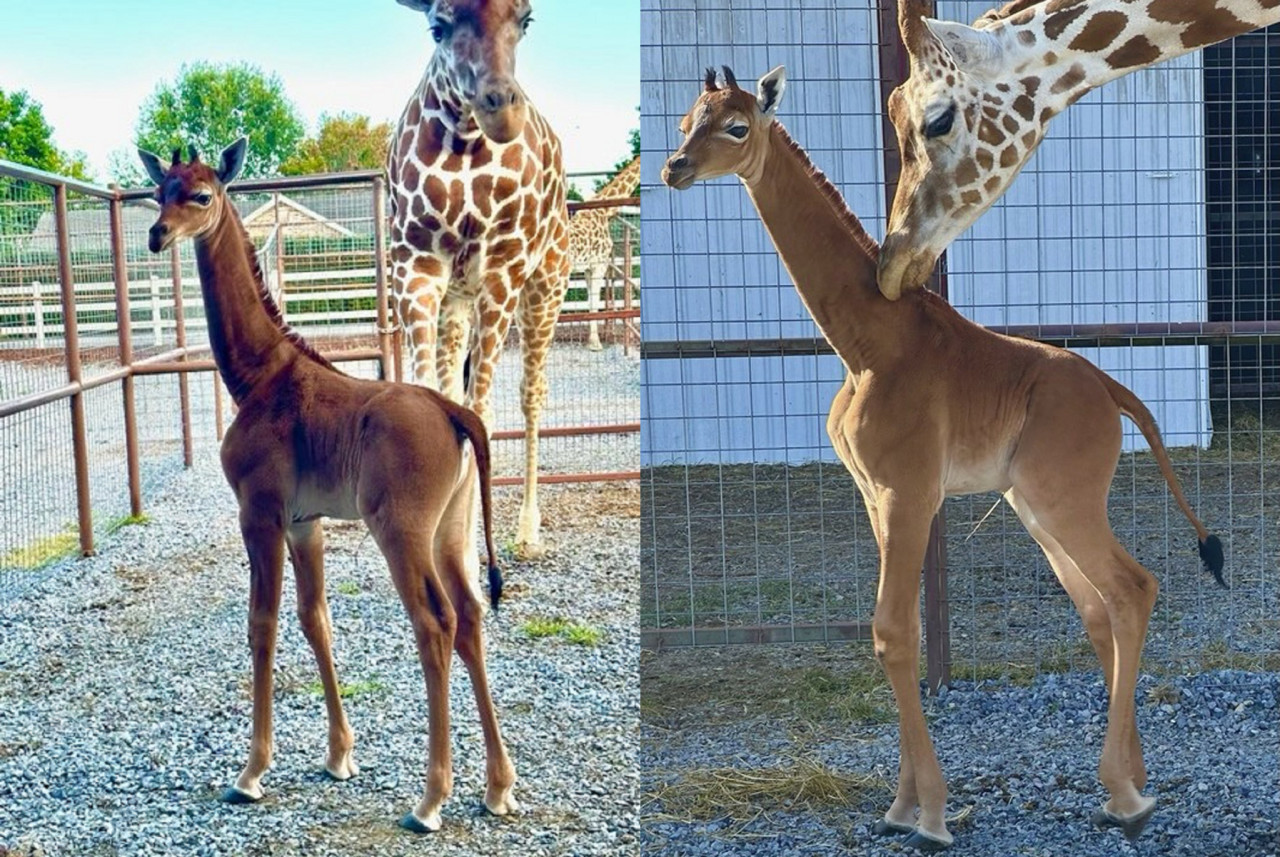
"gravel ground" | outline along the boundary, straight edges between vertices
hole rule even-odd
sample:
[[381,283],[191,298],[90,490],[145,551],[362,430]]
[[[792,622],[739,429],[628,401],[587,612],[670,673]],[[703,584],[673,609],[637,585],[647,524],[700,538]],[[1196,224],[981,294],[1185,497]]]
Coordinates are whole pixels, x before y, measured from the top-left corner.
[[[961,682],[926,706],[930,729],[949,788],[948,811],[955,843],[948,853],[956,857],[1165,855],[1171,857],[1274,857],[1280,853],[1280,733],[1277,714],[1280,674],[1228,671],[1166,679],[1143,676],[1138,686],[1138,717],[1150,779],[1146,793],[1158,796],[1157,813],[1135,846],[1116,830],[1098,831],[1087,820],[1106,795],[1095,775],[1105,727],[1105,691],[1098,673],[1039,676],[1030,686]],[[896,717],[882,680],[872,678],[874,707],[858,716],[834,716],[841,703],[815,709],[814,682],[802,693],[795,676],[849,676],[877,669],[863,648],[773,647],[671,651],[645,657],[642,669],[641,787],[644,854],[684,857],[711,855],[888,855],[908,852],[896,838],[878,839],[868,829],[890,803],[898,756]],[[739,794],[750,808],[723,799],[722,806],[697,803],[712,770],[723,780],[733,772],[768,771],[770,782],[782,780],[804,760],[844,777],[867,776],[866,788],[841,799],[808,799],[797,785],[785,798]],[[834,696],[846,692],[847,684],[835,681]]]
[[[400,830],[395,823],[418,799],[425,770],[425,694],[412,636],[378,551],[359,524],[330,524],[326,566],[340,679],[356,691],[346,701],[362,773],[348,783],[332,783],[321,774],[326,732],[314,661],[294,618],[293,584],[286,583],[277,656],[276,755],[262,804],[231,807],[215,799],[245,761],[250,730],[249,654],[245,639],[248,577],[232,499],[213,456],[202,456],[193,470],[179,474],[147,506],[150,524],[127,527],[102,544],[99,556],[23,574],[13,572],[0,592],[0,852],[20,841],[37,843],[49,855],[174,855],[625,854],[637,850],[637,590],[638,491],[635,485],[544,488],[544,521],[553,552],[536,563],[503,562],[511,596],[486,622],[490,682],[519,778],[515,791],[524,811],[506,820],[483,812],[483,746],[468,680],[456,658],[452,684],[455,787],[441,832],[424,839]],[[523,624],[534,617],[564,617],[602,631],[596,646],[528,636]],[[500,490],[498,508],[503,529],[513,530],[519,492]]]

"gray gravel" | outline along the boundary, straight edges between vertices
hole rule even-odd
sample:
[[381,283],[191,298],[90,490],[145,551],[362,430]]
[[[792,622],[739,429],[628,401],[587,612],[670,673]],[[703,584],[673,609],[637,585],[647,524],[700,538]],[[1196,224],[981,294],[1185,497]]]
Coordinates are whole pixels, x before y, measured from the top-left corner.
[[[1159,798],[1157,813],[1136,845],[1130,845],[1117,830],[1096,831],[1088,817],[1106,796],[1095,774],[1105,727],[1105,692],[1099,673],[1077,673],[1041,676],[1029,687],[960,681],[940,698],[925,702],[931,732],[950,790],[948,817],[970,810],[963,821],[951,824],[954,857],[1166,855],[1173,857],[1270,857],[1280,854],[1280,735],[1277,702],[1280,674],[1224,670],[1176,678],[1141,676],[1138,715],[1150,781],[1146,792]],[[767,811],[750,818],[677,818],[655,796],[655,787],[698,769],[776,766],[799,756],[814,758],[843,774],[878,775],[891,785],[897,781],[897,723],[809,722],[731,712],[707,699],[705,709],[725,716],[712,728],[688,718],[646,716],[642,731],[643,853],[655,855],[784,855],[817,854],[885,855],[909,852],[895,839],[877,839],[868,828],[887,806],[888,793],[819,811]],[[696,661],[716,663],[721,682],[768,681],[758,663],[745,670],[734,650],[720,649],[698,655]],[[814,647],[775,647],[797,663],[843,660],[851,670],[862,656]],[[690,669],[691,652],[659,653],[646,667],[646,676]],[[714,687],[716,674],[706,671],[701,682]]]
[[[29,573],[10,573],[0,592],[0,847],[35,842],[47,855],[524,854],[626,854],[637,850],[637,596],[638,492],[635,485],[543,489],[544,516],[552,553],[536,563],[503,562],[511,597],[486,623],[491,684],[518,775],[516,794],[525,809],[509,819],[490,818],[483,811],[483,744],[467,678],[456,658],[452,686],[455,788],[441,832],[422,839],[397,829],[397,819],[417,802],[425,769],[426,696],[411,635],[380,555],[360,525],[329,526],[328,583],[340,679],[363,689],[346,701],[362,773],[347,783],[331,783],[321,773],[325,741],[324,712],[314,662],[293,614],[293,584],[286,582],[277,658],[276,755],[262,804],[230,807],[215,798],[244,763],[250,730],[249,653],[245,638],[248,577],[232,498],[213,455],[204,455],[147,504],[151,524],[127,527],[100,545],[101,555]],[[594,647],[529,637],[521,628],[529,618],[562,616],[603,630],[603,643]],[[498,504],[502,529],[513,531],[518,493],[502,489]]]

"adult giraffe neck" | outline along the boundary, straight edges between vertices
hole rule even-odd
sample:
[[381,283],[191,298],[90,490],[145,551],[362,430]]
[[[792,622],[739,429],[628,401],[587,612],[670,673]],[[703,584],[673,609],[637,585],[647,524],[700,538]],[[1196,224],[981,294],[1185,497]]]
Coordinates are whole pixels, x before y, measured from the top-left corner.
[[242,402],[256,385],[272,375],[298,355],[305,354],[325,365],[330,365],[284,326],[280,311],[267,292],[251,241],[229,199],[222,197],[223,213],[213,231],[195,239],[196,258],[212,353],[223,380],[237,403]]
[[891,316],[902,317],[880,293],[876,284],[878,249],[834,187],[776,121],[771,125],[769,149],[756,176],[742,180],[808,311],[850,372],[873,368],[876,361],[898,351]]

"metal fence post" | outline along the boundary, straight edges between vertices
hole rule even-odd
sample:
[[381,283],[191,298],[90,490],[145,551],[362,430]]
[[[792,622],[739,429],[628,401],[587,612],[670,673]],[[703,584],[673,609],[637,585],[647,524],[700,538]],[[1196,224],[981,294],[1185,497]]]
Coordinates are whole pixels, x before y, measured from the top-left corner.
[[[54,185],[55,213],[64,336],[64,346],[69,381],[76,386],[82,377],[67,215],[67,189],[65,184]],[[91,503],[88,468],[86,419],[83,392],[78,390],[70,396],[74,466],[76,486],[79,540],[82,555],[87,556],[94,554]]]
[[38,280],[34,280],[32,284],[33,296],[33,317],[37,346],[39,348],[45,348],[45,327],[42,294],[42,283]]
[[[187,362],[185,318],[182,290],[183,286],[180,255],[176,243],[171,250],[171,265],[176,333],[176,344],[180,350],[179,362]],[[193,464],[193,447],[188,373],[184,371],[178,374],[184,467],[190,468]]]
[[161,303],[160,298],[159,283],[154,273],[151,273],[149,279],[153,346],[159,348],[163,343],[163,329]]
[[[115,284],[118,340],[120,366],[131,370],[133,360],[132,347],[131,314],[127,268],[125,256],[122,214],[123,202],[118,197],[109,201],[111,248]],[[140,467],[136,417],[134,378],[131,371],[122,380],[126,458],[130,503],[130,514],[136,518],[142,514]]]
[[[950,682],[949,608],[946,585],[945,507],[942,507],[932,523],[923,573],[924,581],[926,659],[927,684],[931,694]],[[924,0],[878,0],[878,30],[883,153],[886,201],[886,212],[892,207],[901,163],[896,141],[896,132],[888,116],[887,104],[890,93],[908,77],[910,71],[908,55],[902,42],[898,24],[898,2],[909,3],[920,8],[921,12],[932,12],[932,4]],[[928,288],[946,297],[945,258],[945,252],[930,277]]]
[[387,296],[385,244],[385,180],[381,175],[373,179],[374,264],[376,288],[376,320],[382,379],[401,381],[400,360],[392,361],[392,333],[389,327],[388,296]]

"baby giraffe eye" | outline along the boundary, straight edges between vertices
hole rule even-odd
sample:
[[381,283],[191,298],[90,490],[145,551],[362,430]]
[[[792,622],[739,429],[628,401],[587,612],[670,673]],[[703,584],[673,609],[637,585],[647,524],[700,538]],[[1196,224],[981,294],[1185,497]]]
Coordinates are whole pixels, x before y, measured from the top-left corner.
[[440,43],[452,33],[452,24],[444,21],[438,21],[431,26],[430,31],[433,39],[436,43]]
[[211,203],[212,197],[210,193],[199,193],[192,196],[192,201],[201,206],[207,206]]
[[949,133],[952,128],[956,111],[956,106],[953,102],[946,111],[931,120],[927,121],[924,127],[924,137],[931,139],[943,136]]
[[726,129],[726,133],[735,138],[740,140],[745,138],[748,133],[748,127],[744,125],[735,125]]
[[529,27],[533,21],[533,17],[530,15],[522,19],[520,23],[522,33],[527,33]]

